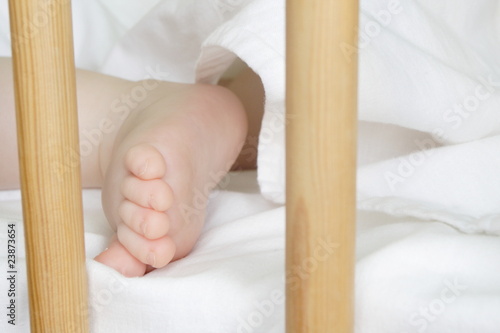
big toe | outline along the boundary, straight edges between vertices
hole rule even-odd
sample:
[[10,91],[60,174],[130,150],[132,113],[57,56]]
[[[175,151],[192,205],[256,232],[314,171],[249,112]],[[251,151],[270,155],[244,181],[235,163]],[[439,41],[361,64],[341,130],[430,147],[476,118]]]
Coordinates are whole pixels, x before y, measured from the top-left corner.
[[132,255],[127,250],[118,240],[115,236],[112,240],[107,249],[93,259],[109,267],[113,268],[122,274],[127,277],[139,277],[144,275],[146,271],[147,266]]

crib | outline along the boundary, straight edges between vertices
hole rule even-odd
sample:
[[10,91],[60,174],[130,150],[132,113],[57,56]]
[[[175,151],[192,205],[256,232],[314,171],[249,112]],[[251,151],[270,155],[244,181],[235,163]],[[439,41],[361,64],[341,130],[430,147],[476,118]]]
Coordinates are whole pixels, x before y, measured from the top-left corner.
[[[353,332],[353,305],[356,120],[357,61],[347,61],[338,46],[343,42],[355,43],[358,12],[356,1],[307,1],[288,0],[287,8],[287,111],[294,119],[287,128],[287,266],[299,265],[314,255],[314,240],[327,235],[338,245],[333,256],[321,262],[308,279],[301,281],[299,286],[288,287],[286,297],[286,332]],[[69,1],[55,1],[42,16],[38,10],[42,0],[19,1],[11,0],[10,9],[23,200],[23,212],[25,224],[31,322],[31,332],[88,332],[87,292],[79,167],[67,152],[78,149],[74,65]],[[25,23],[30,19],[41,21],[36,31],[27,31]],[[336,113],[326,113],[333,106]]]
[[[309,1],[289,0],[287,4],[287,115],[286,123],[287,207],[265,200],[258,186],[255,172],[249,176],[256,185],[241,192],[217,188],[201,238],[189,256],[139,278],[126,278],[112,269],[90,259],[102,251],[112,233],[103,214],[98,190],[81,189],[80,182],[70,7],[69,1],[10,0],[11,28],[23,201],[18,191],[0,191],[0,246],[11,245],[0,252],[0,263],[8,275],[0,280],[0,302],[5,305],[0,331],[31,332],[245,332],[290,332],[425,333],[460,332],[497,333],[500,329],[500,267],[498,263],[500,227],[499,168],[500,140],[497,111],[500,104],[500,73],[494,55],[500,53],[496,29],[468,30],[478,22],[484,27],[497,27],[495,0],[481,0],[472,9],[467,1],[389,0],[358,2],[315,0]],[[0,3],[0,54],[7,54],[6,17],[6,0]],[[14,299],[18,327],[4,320],[8,298]],[[441,144],[433,135],[446,129],[455,136],[453,144]],[[98,44],[76,33],[76,45]],[[100,14],[104,21],[121,7],[118,1],[115,7]],[[377,150],[385,145],[389,150],[377,151],[371,160],[366,148]],[[360,49],[361,79],[357,81],[357,56]],[[230,176],[238,183],[247,180],[243,173]],[[395,113],[400,117],[393,127],[386,123]],[[90,16],[76,16],[75,29],[82,22]],[[415,131],[414,120],[421,121],[423,132]],[[362,97],[356,118],[357,89]],[[374,82],[387,86],[369,91]],[[456,103],[464,105],[458,114],[452,107]],[[367,100],[377,109],[367,113]],[[16,296],[8,296],[8,288],[15,288]],[[279,64],[283,64],[283,52],[280,44]],[[425,109],[425,117],[411,118]],[[381,119],[367,119],[378,111]],[[18,256],[11,253],[14,240]],[[73,9],[85,3],[73,2]],[[223,1],[232,5],[243,2]]]

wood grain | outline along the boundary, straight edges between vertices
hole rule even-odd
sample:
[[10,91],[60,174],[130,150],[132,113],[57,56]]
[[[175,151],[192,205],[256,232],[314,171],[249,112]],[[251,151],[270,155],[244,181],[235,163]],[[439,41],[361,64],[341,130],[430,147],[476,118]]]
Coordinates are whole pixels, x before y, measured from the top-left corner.
[[87,332],[87,282],[86,278],[80,172],[79,160],[72,158],[75,154],[79,155],[75,78],[70,1],[11,0],[9,4],[11,28],[18,140],[28,276],[31,324],[31,332]]
[[358,2],[349,0],[287,0],[287,93],[286,97],[287,117],[286,152],[287,158],[287,252],[286,257],[287,289],[286,322],[287,332],[342,333],[353,332],[354,307],[353,302],[355,214],[357,63],[356,55],[347,58],[342,51],[342,45],[355,46],[357,38]]

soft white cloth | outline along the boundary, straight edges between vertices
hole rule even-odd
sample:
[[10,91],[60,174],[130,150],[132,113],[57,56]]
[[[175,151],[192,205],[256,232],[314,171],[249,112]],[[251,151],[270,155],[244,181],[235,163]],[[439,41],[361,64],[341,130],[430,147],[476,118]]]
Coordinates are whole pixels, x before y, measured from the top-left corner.
[[[360,41],[358,51],[349,45],[341,45],[349,62],[352,52],[359,51],[360,63],[359,105],[361,152],[370,152],[370,160],[360,154],[358,190],[361,207],[412,216],[422,217],[418,209],[458,213],[463,215],[443,219],[468,232],[496,232],[500,207],[500,176],[494,171],[498,165],[499,148],[493,137],[500,133],[500,69],[494,56],[500,54],[499,28],[496,22],[497,2],[493,0],[481,0],[472,6],[466,1],[439,1],[379,0],[361,2]],[[130,29],[115,36],[97,70],[131,79],[151,77],[186,82],[215,82],[237,55],[261,76],[266,92],[265,114],[258,149],[259,182],[264,196],[279,202],[284,202],[284,24],[284,1],[173,0],[161,1],[142,18],[135,20]],[[79,50],[89,50],[89,38],[79,38]],[[76,20],[88,20],[89,15],[78,15]]]
[[[214,193],[209,208],[207,223],[199,242],[189,256],[142,278],[125,278],[113,270],[89,259],[105,248],[110,232],[100,205],[99,190],[84,190],[85,227],[91,330],[95,333],[200,333],[284,333],[284,208],[270,203],[258,193],[255,173],[231,174],[229,186]],[[468,333],[497,333],[500,327],[500,298],[498,254],[500,250],[498,237],[463,234],[443,223],[393,217],[381,213],[358,212],[358,223],[356,281],[356,333],[441,333],[445,332]],[[24,238],[19,192],[0,192],[0,267],[7,267],[7,225],[15,223],[17,244],[16,327],[7,324],[5,306],[0,326],[0,332],[29,333]],[[306,266],[286,272],[289,280],[307,276],[313,266],[312,261],[322,258],[312,258]],[[5,277],[0,280],[0,304],[9,304],[9,283]],[[335,251],[336,244],[329,245],[328,239],[318,239],[318,246],[322,247],[322,255]]]
[[500,176],[498,172],[500,148],[500,69],[497,58],[500,53],[498,15],[498,2],[489,0],[476,1],[473,6],[468,1],[439,1],[423,0],[417,1],[380,0],[363,2],[360,29],[360,119],[371,123],[362,123],[360,134],[360,153],[369,152],[369,156],[361,155],[358,176],[358,195],[360,208],[383,211],[391,214],[411,216],[447,222],[465,232],[482,232],[499,235],[500,231]]

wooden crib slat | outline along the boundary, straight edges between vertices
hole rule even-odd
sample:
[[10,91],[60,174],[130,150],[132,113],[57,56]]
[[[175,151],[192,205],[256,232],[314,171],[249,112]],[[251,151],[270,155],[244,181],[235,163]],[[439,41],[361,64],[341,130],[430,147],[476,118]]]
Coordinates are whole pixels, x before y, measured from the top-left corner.
[[355,213],[356,127],[357,73],[357,56],[350,51],[355,47],[357,38],[358,2],[350,0],[287,0],[287,140],[287,254],[286,258],[287,288],[287,332],[344,333],[353,331],[354,308],[353,303]]
[[87,282],[86,278],[80,172],[75,80],[70,1],[9,0],[10,13],[20,166],[28,276],[31,328],[31,332],[87,332]]

